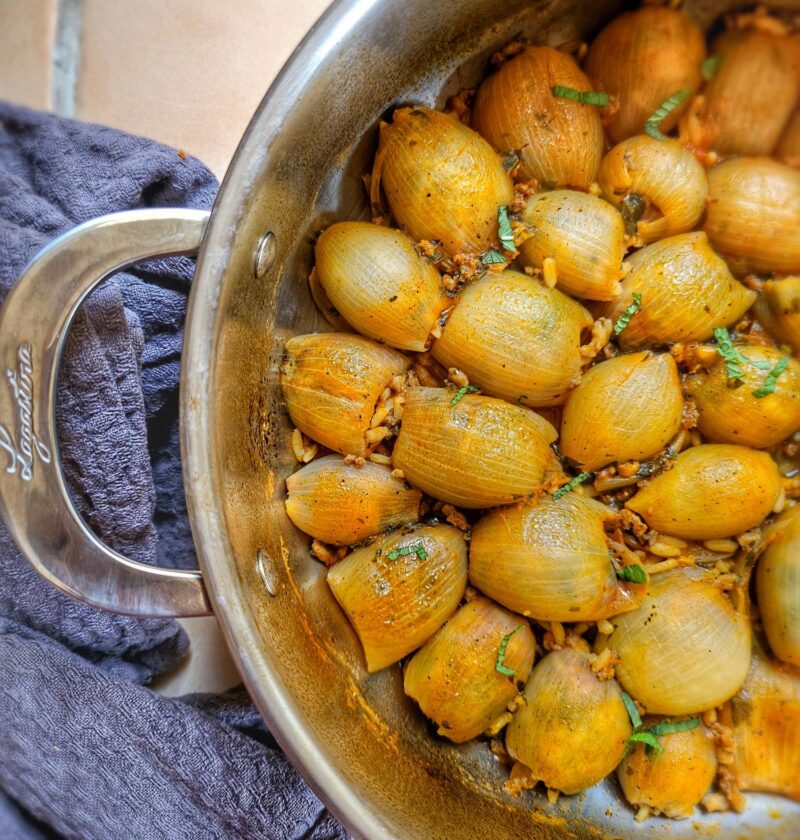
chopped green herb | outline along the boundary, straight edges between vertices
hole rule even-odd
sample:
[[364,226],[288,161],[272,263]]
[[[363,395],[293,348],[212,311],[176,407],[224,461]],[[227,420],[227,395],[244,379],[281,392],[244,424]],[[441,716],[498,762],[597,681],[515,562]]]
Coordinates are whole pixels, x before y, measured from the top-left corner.
[[627,581],[639,584],[645,583],[648,580],[646,574],[642,566],[638,564],[633,564],[622,568],[617,571],[617,577],[621,580]]
[[460,402],[463,397],[469,392],[477,392],[480,390],[477,386],[468,385],[460,388],[451,400],[450,404],[453,406]]
[[568,86],[556,85],[552,87],[552,93],[554,97],[569,99],[583,104],[604,107],[609,104],[609,97],[608,93],[591,91],[582,92]]
[[789,360],[787,356],[783,356],[767,376],[763,385],[751,393],[757,398],[761,398],[773,393],[776,388],[777,381],[780,376],[788,365]]
[[641,305],[642,299],[641,293],[633,291],[632,295],[633,301],[624,311],[620,316],[614,325],[613,330],[614,334],[618,335],[626,328],[634,314],[637,312]]
[[695,717],[683,721],[667,722],[661,723],[648,728],[655,736],[661,736],[674,733],[691,730],[699,726],[699,719]]
[[491,250],[484,254],[481,261],[483,265],[501,264],[507,262],[507,258],[495,250]]
[[768,362],[763,360],[756,360],[746,357],[740,353],[740,358],[747,363],[752,366],[758,369],[763,370],[770,370],[772,365]]
[[508,207],[503,205],[498,208],[498,234],[501,245],[507,251],[512,252],[516,251],[514,240],[514,236],[508,214]]
[[559,499],[568,493],[572,491],[591,477],[591,473],[587,472],[581,472],[567,483],[561,486],[551,494],[553,499]]
[[714,329],[713,334],[718,345],[718,349],[726,364],[726,373],[728,380],[741,380],[744,376],[740,365],[741,359],[740,355],[734,346],[727,329],[723,327]]
[[700,67],[703,78],[707,81],[711,80],[714,76],[719,68],[722,58],[720,54],[708,56],[702,63]]
[[674,110],[679,106],[690,96],[690,92],[685,89],[681,89],[663,102],[659,107],[647,120],[643,128],[644,132],[657,139],[661,140],[665,139],[665,135],[661,132],[660,127],[661,122]]
[[630,236],[635,236],[637,232],[637,225],[646,210],[646,201],[642,196],[636,193],[630,193],[623,198],[621,205],[621,213],[625,226],[626,233]]
[[498,648],[495,670],[503,675],[512,677],[517,673],[514,669],[509,668],[503,664],[508,644],[512,636],[520,630],[524,628],[524,624],[517,626],[517,627],[503,637]]
[[662,754],[664,749],[656,736],[650,731],[647,729],[635,732],[628,738],[628,743],[639,742],[644,743],[648,758],[652,758],[654,754]]
[[428,555],[423,543],[420,541],[412,544],[405,545],[388,553],[387,558],[392,561],[404,556],[409,556],[415,553],[420,560],[424,560],[428,559]]
[[623,702],[628,713],[632,725],[636,730],[641,726],[642,722],[638,709],[634,701],[626,692],[622,691],[621,693]]

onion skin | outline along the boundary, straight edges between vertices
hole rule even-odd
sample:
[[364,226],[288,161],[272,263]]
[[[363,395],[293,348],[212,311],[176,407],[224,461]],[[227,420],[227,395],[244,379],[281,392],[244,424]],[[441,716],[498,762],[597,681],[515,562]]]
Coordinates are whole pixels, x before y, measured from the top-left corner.
[[704,228],[714,249],[725,258],[734,273],[792,273],[800,269],[800,172],[774,160],[766,158],[735,158],[724,162],[708,171],[709,200]]
[[621,347],[627,351],[649,346],[678,342],[706,340],[711,337],[715,328],[735,323],[754,302],[756,295],[734,279],[724,261],[712,251],[706,235],[700,231],[671,237],[646,246],[629,258],[631,269],[624,279],[621,298],[603,307],[602,314],[616,321],[631,303],[633,291],[642,294],[642,305],[618,337]]
[[795,353],[800,353],[800,275],[776,280],[767,280],[763,285],[753,310],[757,319],[773,337],[780,341],[791,345]]
[[506,730],[506,748],[511,756],[529,768],[533,779],[543,781],[547,787],[568,794],[575,794],[591,786],[614,770],[624,753],[626,740],[632,731],[619,686],[613,679],[602,681],[592,672],[588,653],[564,647],[545,656],[534,669],[524,692],[526,703],[513,717]]
[[295,336],[286,343],[284,361],[281,367],[281,388],[289,415],[295,426],[319,443],[342,454],[365,456],[369,451],[364,436],[369,426],[378,397],[394,375],[404,372],[409,367],[410,361],[398,352],[363,337],[347,333],[323,333]]
[[535,179],[551,188],[568,186],[585,189],[594,181],[603,151],[603,131],[598,107],[553,96],[552,86],[560,85],[583,91],[591,90],[591,84],[572,57],[565,53],[546,46],[530,47],[504,64],[482,84],[475,99],[472,118],[473,127],[500,152],[515,151],[520,157],[520,177],[526,180]]
[[701,147],[712,148],[722,155],[770,155],[790,117],[798,95],[798,83],[790,39],[785,36],[753,29],[749,30],[729,30],[722,35],[714,51],[722,58],[714,75],[705,88],[703,105],[698,116],[700,135],[689,134],[690,141],[698,140]]
[[776,380],[774,393],[761,398],[755,397],[752,392],[762,386],[769,370],[773,369],[785,355],[778,349],[765,346],[744,344],[737,347],[747,359],[769,364],[768,370],[760,370],[745,362],[740,365],[744,377],[738,387],[729,387],[725,362],[721,357],[707,372],[701,371],[688,377],[685,384],[688,393],[693,399],[699,413],[698,428],[708,440],[724,443],[737,443],[757,448],[771,448],[800,429],[800,364],[790,357],[787,367]]
[[347,464],[340,456],[330,455],[311,462],[286,479],[288,495],[285,504],[287,514],[296,527],[317,539],[336,545],[352,545],[389,528],[414,522],[419,518],[420,492],[410,487],[403,481],[392,476],[390,467],[368,461],[360,467]]
[[800,801],[800,775],[798,771],[798,757],[800,753],[800,675],[796,670],[771,658],[759,647],[755,645],[750,670],[741,691],[731,702],[731,713],[734,737],[735,765],[739,783],[743,790],[770,792]]
[[[532,668],[535,655],[535,638],[527,622],[522,618],[494,604],[486,598],[477,597],[462,606],[444,626],[415,654],[406,667],[404,678],[404,692],[417,702],[425,715],[438,724],[438,733],[456,743],[462,743],[480,735],[501,717],[518,692],[518,686],[525,683]],[[499,648],[505,636],[513,633],[508,640],[502,665],[516,672],[512,678],[496,670]]]
[[564,622],[597,621],[636,605],[627,586],[618,581],[610,560],[603,519],[597,504],[576,493],[569,493],[557,500],[549,496],[525,504],[502,508],[489,512],[474,526],[470,546],[469,578],[472,585],[501,604],[535,620]]
[[[617,769],[617,776],[627,801],[635,807],[648,806],[676,820],[692,816],[695,808],[713,783],[717,768],[717,761],[713,739],[703,725],[691,729],[659,736],[664,752],[654,759],[647,758],[644,743],[636,743]],[[646,727],[662,722],[658,717],[643,721]]]
[[373,205],[379,204],[379,189],[382,184],[392,214],[402,228],[415,240],[430,239],[439,241],[444,251],[452,256],[459,253],[483,253],[498,244],[498,206],[510,204],[513,199],[513,185],[497,154],[479,134],[451,115],[421,107],[395,109],[391,124],[382,124],[371,187]]
[[623,688],[652,714],[677,715],[695,714],[722,704],[738,691],[747,675],[750,659],[751,636],[749,622],[745,616],[735,611],[728,598],[713,582],[713,575],[699,568],[683,568],[651,576],[646,596],[638,609],[611,618],[614,628],[607,645],[615,651],[622,661],[616,666],[616,675]]
[[[335,597],[346,613],[362,644],[369,672],[375,672],[396,662],[426,642],[456,610],[465,590],[467,575],[467,550],[462,531],[448,525],[431,525],[404,532],[394,532],[369,545],[356,549],[344,559],[329,569],[327,579]],[[404,546],[422,544],[427,554],[426,560],[414,554],[388,559],[391,552]]]
[[[688,17],[679,11],[659,6],[646,6],[636,11],[621,14],[605,27],[590,45],[585,64],[586,73],[600,88],[617,97],[620,103],[619,111],[605,128],[614,144],[642,131],[646,121],[666,99],[685,88],[693,95],[699,88],[702,80],[700,66],[706,54],[705,43],[702,32]],[[665,134],[676,125],[679,117],[688,104],[688,100],[667,116],[659,125]]]
[[315,247],[317,274],[321,285],[333,305],[349,323],[362,334],[402,350],[423,352],[429,344],[430,334],[442,310],[449,305],[437,270],[417,252],[409,239],[401,232],[365,222],[341,222],[333,225],[323,232]]
[[776,157],[784,163],[796,169],[800,169],[800,110],[797,110],[790,119],[780,139],[775,152]]
[[708,186],[705,170],[690,151],[673,139],[658,140],[647,135],[639,134],[624,140],[609,151],[603,159],[597,176],[605,199],[619,209],[626,196],[635,195],[645,200],[646,208],[636,227],[637,234],[645,244],[692,230],[696,226],[705,210]]
[[451,404],[455,392],[446,389],[418,387],[407,389],[402,425],[393,452],[393,465],[403,471],[407,480],[428,495],[464,508],[480,508],[508,504],[535,491],[541,486],[551,453],[549,446],[557,437],[555,430],[548,422],[531,411],[490,397],[467,394],[455,405]]
[[528,199],[522,218],[532,231],[532,235],[520,245],[520,263],[542,269],[544,260],[549,256],[557,262],[558,288],[571,295],[592,300],[613,300],[620,295],[621,264],[625,254],[624,224],[620,215],[605,201],[595,196],[570,190],[557,190],[537,194]]
[[678,455],[673,468],[655,477],[625,505],[643,517],[650,527],[662,533],[689,540],[706,540],[735,536],[760,524],[772,510],[782,490],[781,480],[775,463],[768,454],[742,446],[727,444],[704,444],[687,450]]
[[518,272],[506,270],[499,274],[489,274],[465,288],[439,339],[433,344],[433,357],[445,367],[458,367],[466,373],[472,383],[490,394],[521,405],[544,407],[562,404],[580,375],[582,360],[580,352],[581,333],[591,327],[594,319],[585,308],[557,290],[549,289]]
[[786,511],[766,532],[767,549],[759,560],[756,569],[757,600],[765,633],[773,653],[782,661],[795,666],[800,666],[800,505]]
[[614,461],[645,460],[659,453],[680,430],[683,406],[683,397],[676,364],[669,354],[654,355],[647,351],[607,359],[592,367],[585,373],[579,386],[572,392],[563,412],[559,447],[562,454],[573,460],[583,470],[594,471]]

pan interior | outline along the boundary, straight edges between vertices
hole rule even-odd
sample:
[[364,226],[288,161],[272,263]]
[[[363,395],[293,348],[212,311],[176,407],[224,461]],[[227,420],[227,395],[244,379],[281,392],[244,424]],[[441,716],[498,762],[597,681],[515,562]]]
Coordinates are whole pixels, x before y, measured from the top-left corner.
[[[474,0],[352,0],[335,4],[300,47],[256,113],[225,180],[198,264],[187,335],[182,400],[187,487],[198,549],[215,608],[247,684],[274,732],[309,780],[355,833],[372,838],[642,837],[642,831],[611,781],[550,807],[540,793],[509,797],[501,785],[507,774],[482,742],[456,746],[440,740],[402,691],[399,667],[368,676],[354,634],[326,586],[323,567],[309,556],[307,538],[296,531],[283,513],[284,479],[295,467],[289,444],[291,428],[280,398],[277,377],[283,343],[293,334],[329,329],[316,310],[306,287],[314,234],[335,220],[369,217],[361,179],[375,151],[377,122],[394,105],[413,102],[441,107],[449,96],[481,79],[491,53],[516,36],[555,46],[589,37],[622,7],[613,0],[541,0],[537,2]],[[751,794],[746,814],[703,815],[680,823],[655,818],[646,824],[649,837],[800,837],[800,810],[786,800]],[[705,27],[736,5],[725,0],[689,2],[686,9]],[[270,270],[256,278],[253,261],[265,232],[273,232],[278,253]]]

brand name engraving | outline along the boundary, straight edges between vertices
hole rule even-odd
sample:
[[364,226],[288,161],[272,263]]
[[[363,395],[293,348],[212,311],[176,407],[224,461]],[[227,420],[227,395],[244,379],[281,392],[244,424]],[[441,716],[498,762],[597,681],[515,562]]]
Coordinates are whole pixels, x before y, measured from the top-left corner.
[[10,368],[6,369],[6,375],[16,407],[17,419],[17,438],[15,438],[6,426],[0,423],[0,450],[4,450],[10,458],[5,473],[16,474],[24,481],[30,481],[33,477],[34,463],[37,458],[44,464],[51,463],[51,453],[49,447],[36,436],[34,428],[33,399],[33,367],[31,347],[28,343],[18,346],[16,371]]

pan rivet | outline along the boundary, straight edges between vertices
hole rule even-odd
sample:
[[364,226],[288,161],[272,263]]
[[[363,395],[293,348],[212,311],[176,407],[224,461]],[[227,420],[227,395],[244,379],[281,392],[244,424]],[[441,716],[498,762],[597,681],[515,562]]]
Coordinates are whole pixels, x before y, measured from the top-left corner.
[[263,235],[258,246],[255,259],[254,271],[256,279],[262,279],[274,263],[277,253],[277,248],[274,234],[270,231]]
[[264,549],[258,549],[256,559],[256,570],[260,577],[268,594],[273,597],[277,596],[278,588],[278,577],[271,558]]

